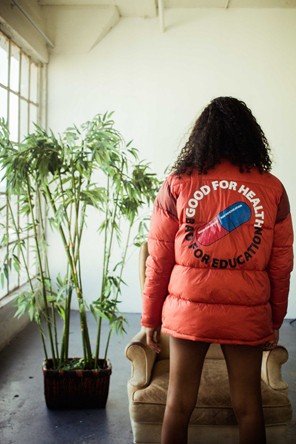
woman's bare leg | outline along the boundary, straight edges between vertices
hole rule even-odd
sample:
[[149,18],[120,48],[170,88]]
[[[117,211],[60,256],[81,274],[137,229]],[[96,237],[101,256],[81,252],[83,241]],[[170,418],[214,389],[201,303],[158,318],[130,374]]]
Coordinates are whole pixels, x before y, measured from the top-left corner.
[[261,391],[261,368],[263,345],[253,346],[244,345],[242,346],[231,344],[221,344],[221,346],[227,365],[232,404],[239,426],[239,444],[266,444],[266,434],[263,413]]
[[170,337],[170,372],[168,394],[162,430],[161,444],[187,444],[187,440],[188,426],[191,415],[196,404],[204,360],[209,347],[211,343],[200,342]]

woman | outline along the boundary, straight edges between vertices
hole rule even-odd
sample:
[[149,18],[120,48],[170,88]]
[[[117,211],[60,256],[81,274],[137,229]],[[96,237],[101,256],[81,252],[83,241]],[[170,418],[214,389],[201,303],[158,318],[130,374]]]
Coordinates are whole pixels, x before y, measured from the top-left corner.
[[142,325],[147,328],[147,344],[160,353],[159,337],[161,325],[163,333],[170,334],[170,371],[168,395],[162,431],[162,444],[187,444],[187,431],[190,417],[196,403],[204,359],[211,342],[220,343],[227,365],[232,405],[239,425],[240,444],[265,444],[266,439],[260,386],[262,351],[275,349],[279,339],[279,331],[286,313],[290,275],[293,260],[292,245],[293,236],[288,197],[281,182],[269,173],[271,166],[268,143],[262,130],[246,104],[232,97],[220,97],[213,100],[204,110],[196,122],[188,141],[175,162],[171,174],[163,184],[155,201],[149,234],[146,279],[143,300]]

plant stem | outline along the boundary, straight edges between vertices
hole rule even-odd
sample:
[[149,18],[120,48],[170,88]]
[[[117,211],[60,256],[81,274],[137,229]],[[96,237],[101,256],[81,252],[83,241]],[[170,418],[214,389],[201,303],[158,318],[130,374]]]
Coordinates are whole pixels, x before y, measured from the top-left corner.
[[[82,207],[81,214],[81,218],[79,231],[78,238],[78,242],[77,244],[79,248],[80,246],[82,235],[84,223],[86,210],[86,203],[84,203]],[[90,189],[89,188],[90,183],[90,179],[88,179],[87,186],[86,185],[86,190]],[[77,261],[77,258],[76,259]]]
[[58,342],[57,333],[56,322],[55,309],[53,301],[51,304],[52,312],[52,317],[54,332],[55,343],[56,349],[57,362],[59,363],[59,357]]
[[72,287],[69,286],[69,263],[67,263],[67,280],[66,278],[68,285],[67,296],[65,300],[64,311],[65,309],[65,316],[63,332],[61,350],[62,348],[62,353],[61,358],[63,361],[68,360],[69,341],[70,319],[71,297],[72,299]]
[[[73,287],[72,289],[71,275],[69,277],[70,269],[70,265],[71,264],[67,263],[67,276],[68,290],[68,294],[66,302],[66,311],[67,315],[66,330],[66,339],[65,348],[66,358],[68,361],[69,357],[69,339],[70,325],[70,321],[71,315],[70,317],[71,303],[72,295]],[[73,204],[71,201],[70,210],[70,224],[71,226],[72,218],[72,214]],[[71,286],[70,287],[69,282],[71,282]]]
[[[133,223],[134,222],[131,222],[129,228],[127,239],[125,247],[124,254],[122,260],[121,268],[119,278],[119,286],[121,285],[121,281],[126,258],[129,242],[131,230]],[[104,359],[106,360],[107,356],[108,349],[111,336],[111,329],[109,332],[106,346]],[[119,289],[118,287],[115,298],[116,303],[118,299]],[[114,314],[115,312],[115,307],[113,313]]]
[[[78,226],[79,212],[79,199],[76,198],[76,194],[73,195],[75,195],[75,207],[76,211],[75,216],[74,239],[73,244],[73,255],[75,259],[75,264],[78,269],[78,274],[79,282],[82,293],[83,293],[82,281],[81,270],[80,251],[79,232]],[[81,178],[81,174],[79,177],[78,189],[77,191],[79,196],[81,189],[82,182]],[[76,248],[76,253],[75,250],[75,246]],[[75,193],[75,189],[74,192]]]
[[[119,185],[118,189],[115,201],[114,200],[115,207],[112,219],[111,227],[111,231],[109,245],[107,252],[106,253],[104,244],[104,264],[103,269],[102,286],[101,293],[100,302],[103,302],[104,294],[105,278],[108,274],[109,264],[111,252],[113,238],[115,222],[118,206],[118,199],[120,191],[120,187]],[[97,341],[95,360],[95,365],[96,367],[99,355],[99,347],[101,332],[101,325],[102,319],[100,316],[98,324]],[[123,158],[120,172],[120,186],[122,178],[125,161]],[[107,225],[105,225],[105,241],[107,241],[106,237]],[[107,198],[109,198],[109,182],[108,183],[108,187]],[[107,259],[105,263],[105,254],[107,254]],[[107,219],[108,210],[106,210],[106,217]],[[107,180],[109,181],[109,175]]]
[[[107,177],[107,201],[106,205],[105,224],[104,248],[103,263],[103,267],[102,280],[101,291],[100,300],[102,303],[103,299],[104,289],[105,282],[106,268],[105,269],[106,263],[106,257],[107,237],[107,233],[108,213],[108,209],[109,193],[110,187],[109,178],[109,174]],[[99,354],[100,345],[101,325],[101,318],[100,316],[98,324],[97,337],[96,343],[95,362],[95,370],[97,367],[98,360]]]
[[70,311],[71,307],[72,291],[72,286],[69,290],[69,292],[67,300],[67,313],[66,332],[66,341],[65,348],[66,358],[68,361],[69,357],[69,340],[70,322]]
[[[79,198],[78,200],[76,194],[75,179],[73,171],[72,174],[72,193],[74,197],[75,212],[75,216],[74,237],[72,242],[71,226],[72,220],[72,207],[71,205],[70,220],[67,213],[65,201],[64,196],[64,191],[62,183],[61,175],[59,173],[60,184],[62,197],[65,210],[65,217],[67,222],[70,250],[71,259],[74,269],[75,269],[81,296],[83,294],[82,287],[81,271],[80,260],[80,250],[79,248],[80,242],[78,242],[79,236],[78,229],[79,207]],[[89,365],[91,365],[91,358],[89,358],[91,355],[91,349],[87,326],[86,324],[87,320],[85,315],[83,318],[83,330],[82,330],[85,334],[84,340],[88,354]],[[80,193],[81,187],[81,176],[79,176],[78,193]],[[79,276],[77,276],[77,265],[78,263]],[[69,322],[70,318],[71,317],[67,316],[68,326]],[[75,252],[76,242],[77,244],[76,253]],[[67,305],[67,309],[69,309],[69,305]],[[79,303],[80,301],[78,297]],[[68,337],[67,342],[68,344]]]
[[[70,319],[71,298],[72,296],[72,290],[73,289],[68,286],[67,295],[65,302],[64,308],[65,312],[65,317],[63,331],[61,347],[61,358],[62,362],[67,361],[68,359],[69,341]],[[69,264],[67,264],[67,280],[69,283]]]
[[[55,342],[57,361],[58,364],[59,362],[59,357],[58,340],[57,333],[56,320],[54,303],[52,301],[51,305],[52,311],[52,317],[54,332]],[[37,201],[40,218],[40,226],[41,224],[43,242],[45,243],[46,242],[45,235],[45,229],[43,219],[41,201],[40,196],[40,192],[41,191],[37,190]],[[47,253],[47,249],[45,246],[45,262],[46,272],[48,279],[48,280],[50,287],[50,291],[52,291],[51,279],[50,276],[48,260]]]
[[[88,329],[87,325],[86,318],[85,308],[83,304],[83,296],[80,290],[77,277],[77,272],[74,260],[69,251],[69,247],[67,243],[65,235],[61,224],[59,224],[59,230],[66,253],[71,272],[72,279],[74,283],[76,291],[79,304],[80,321],[81,325],[82,340],[84,346],[85,338],[88,337],[89,339],[88,333]],[[53,212],[56,218],[57,210],[49,188],[47,184],[43,181],[43,185],[50,202]],[[88,349],[88,362],[91,362],[92,357],[91,354],[91,350]],[[85,352],[84,358],[87,363],[87,357]]]
[[[79,200],[76,194],[75,178],[73,170],[72,172],[72,185],[74,198],[75,212],[75,222],[74,241],[72,244],[72,255],[73,266],[75,270],[76,274],[77,281],[79,281],[77,274],[77,269],[75,259],[75,244],[78,238],[78,229],[79,207]],[[85,346],[87,351],[88,359],[88,363],[91,369],[92,363],[92,354],[89,336],[87,325],[87,319],[86,312],[84,304],[81,281],[79,286],[80,292],[79,304],[83,311],[83,319],[85,338],[84,336],[85,342]],[[81,185],[81,175],[79,175],[79,179],[77,192],[80,193]],[[78,248],[77,253],[78,263],[80,263],[80,251]]]
[[32,204],[30,192],[30,182],[28,177],[27,179],[27,193],[30,210],[31,215],[33,224],[34,236],[39,266],[41,283],[42,285],[42,291],[45,308],[46,317],[46,321],[48,329],[49,336],[51,347],[53,363],[54,368],[56,367],[56,363],[54,347],[51,328],[50,324],[50,320],[48,307],[46,295],[46,291],[43,273],[41,256],[39,246],[37,234],[36,226]]
[[44,339],[44,336],[40,320],[36,320],[37,324],[39,328],[39,330],[41,337],[43,347],[46,361],[47,365],[48,363],[48,356],[46,347]]
[[[80,226],[78,230],[79,231],[75,231],[75,244],[77,245],[75,257],[75,264],[78,264],[79,275],[79,279],[81,287],[82,288],[81,264],[80,257],[80,247],[83,229],[84,225],[86,210],[86,204],[84,201],[84,203],[81,210],[80,222]],[[90,181],[90,176],[87,181],[86,188],[87,191],[89,189]]]
[[[62,353],[61,360],[68,360],[68,349],[69,339],[70,317],[70,312],[72,292],[72,287],[71,290],[68,286],[68,296],[66,297],[64,309],[65,309],[65,318],[63,332],[61,348],[62,349]],[[68,216],[66,205],[64,197],[64,191],[62,183],[62,179],[59,171],[59,176],[61,191],[65,212],[65,218],[67,222],[69,241],[70,244],[71,240],[71,233],[72,211],[72,201],[70,207],[70,219]],[[67,280],[69,283],[69,260],[67,263]]]

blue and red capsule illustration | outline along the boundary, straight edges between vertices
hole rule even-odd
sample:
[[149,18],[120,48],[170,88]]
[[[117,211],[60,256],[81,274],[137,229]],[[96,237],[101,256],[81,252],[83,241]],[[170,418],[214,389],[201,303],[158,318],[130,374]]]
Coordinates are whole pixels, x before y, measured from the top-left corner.
[[227,235],[231,232],[245,223],[248,222],[251,217],[251,209],[246,203],[242,202],[237,202],[224,210],[212,219],[206,224],[198,228],[196,236],[198,241],[201,245],[206,246],[210,245]]

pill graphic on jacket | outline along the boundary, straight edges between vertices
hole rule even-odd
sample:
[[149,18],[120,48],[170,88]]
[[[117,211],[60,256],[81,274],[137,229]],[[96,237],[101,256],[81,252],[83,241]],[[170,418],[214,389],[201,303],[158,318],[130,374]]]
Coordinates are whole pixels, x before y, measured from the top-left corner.
[[250,220],[251,214],[251,209],[246,203],[242,202],[237,202],[227,208],[221,212],[206,224],[198,228],[196,236],[198,241],[201,245],[206,246],[210,245],[217,241],[245,223]]

